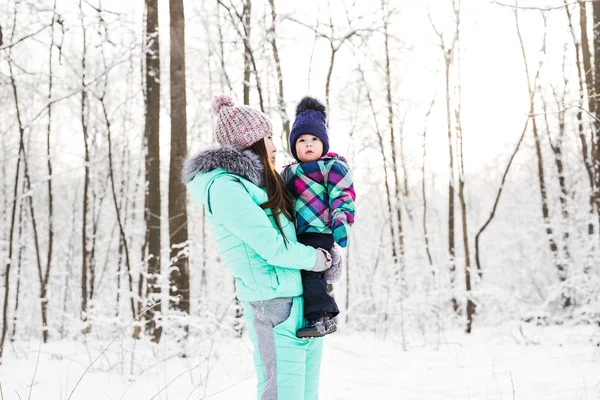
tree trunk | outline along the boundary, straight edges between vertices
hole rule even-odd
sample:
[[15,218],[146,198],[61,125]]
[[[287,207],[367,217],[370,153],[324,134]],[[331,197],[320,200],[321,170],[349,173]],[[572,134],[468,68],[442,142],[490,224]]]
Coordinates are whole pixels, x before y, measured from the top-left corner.
[[[19,242],[19,247],[17,265],[17,277],[15,299],[15,304],[13,318],[13,329],[11,335],[11,342],[14,342],[16,335],[16,331],[18,319],[18,311],[19,305],[21,280],[22,270],[23,254],[26,247],[26,244],[23,239],[24,237],[23,228],[25,224],[24,218],[25,214],[22,200],[19,205],[19,213],[18,222],[19,230],[18,234]],[[25,190],[25,186],[23,182],[21,190],[24,194]]]
[[325,90],[326,105],[329,115],[327,121],[327,126],[329,126],[330,114],[330,89],[331,79],[335,61],[337,50],[334,46],[332,41],[330,41],[330,51],[331,49],[330,60],[326,81]]
[[[242,14],[238,14],[237,10],[232,11],[233,6],[227,6],[221,0],[217,0],[217,3],[227,10],[230,16],[233,25],[241,39],[244,45],[244,52],[245,60],[249,60],[250,64],[252,67],[251,71],[254,72],[257,90],[259,97],[260,111],[265,112],[262,88],[255,58],[251,47],[250,40],[251,16],[251,0],[244,0]],[[246,72],[249,65],[245,62],[244,91],[248,90],[248,93],[244,92],[244,103],[249,102],[249,74],[246,80]],[[240,31],[233,13],[235,12],[242,25],[242,31]]]
[[[577,113],[578,131],[581,144],[582,154],[583,161],[587,172],[590,186],[590,197],[589,202],[590,206],[589,211],[591,215],[594,215],[594,189],[595,185],[594,180],[593,167],[590,158],[590,154],[584,129],[583,112],[585,105],[585,82],[584,73],[582,73],[582,45],[575,35],[575,31],[573,26],[571,13],[566,0],[564,0],[570,29],[574,45],[577,68],[579,89],[579,108]],[[588,33],[583,28],[586,22],[585,8],[583,13],[580,17],[581,28],[582,32]],[[588,222],[588,233],[591,237],[594,233],[594,223]],[[586,7],[583,3],[581,7]],[[586,40],[587,42],[587,33]],[[588,55],[589,57],[589,48]]]
[[[559,278],[562,282],[567,279],[565,267],[561,261],[550,220],[550,215],[547,194],[547,189],[545,181],[545,175],[543,167],[543,157],[541,149],[541,140],[539,136],[535,114],[535,90],[531,83],[526,53],[520,29],[518,17],[518,13],[515,9],[515,22],[523,59],[527,79],[530,102],[529,114],[531,118],[533,136],[536,153],[538,177],[541,199],[541,205],[542,215],[546,229],[546,233],[548,237],[549,245],[558,272]],[[569,299],[565,298],[565,308],[570,303]],[[543,51],[545,51],[546,44],[544,35]]]
[[271,36],[270,42],[272,47],[278,82],[278,90],[277,94],[278,98],[278,105],[280,117],[282,121],[282,125],[284,136],[283,145],[285,149],[289,150],[290,120],[285,108],[285,102],[282,70],[276,38],[277,38],[276,31],[276,21],[275,0],[269,0],[271,11],[272,25],[269,33]]
[[[28,202],[31,221],[37,270],[40,284],[40,299],[42,323],[43,340],[45,344],[48,338],[47,327],[47,309],[46,286],[44,283],[43,278],[37,223],[33,205],[32,194],[29,194],[24,200]],[[24,183],[26,193],[32,192],[32,188],[25,145],[25,127],[21,115],[20,105],[16,82],[14,78],[13,65],[9,56],[8,68],[9,66],[10,82],[15,103],[15,109],[17,117],[19,133],[19,153],[23,161]]]
[[[445,72],[445,89],[446,111],[446,119],[448,143],[449,164],[448,175],[448,253],[449,273],[450,287],[452,292],[451,297],[451,303],[454,311],[458,312],[458,303],[454,295],[454,291],[456,276],[455,243],[455,189],[454,166],[454,157],[452,127],[451,102],[450,80],[451,68],[453,62],[454,52],[459,32],[459,20],[454,20],[454,34],[450,46],[446,45],[443,32],[439,31],[436,27],[430,14],[428,14],[429,19],[432,27],[439,39],[439,46],[441,50],[444,62]],[[455,18],[459,16],[457,11],[460,7],[456,8],[456,2],[453,0],[452,5]]]
[[[450,280],[451,290],[454,290],[456,276],[455,253],[455,219],[454,166],[454,154],[452,142],[453,137],[452,133],[450,79],[450,71],[453,53],[453,48],[451,49],[442,49],[444,54],[445,68],[446,107],[449,163],[448,206],[448,243]],[[455,312],[458,312],[458,302],[453,294],[451,300],[452,307]]]
[[[4,290],[3,313],[2,334],[0,340],[0,359],[2,358],[5,340],[8,329],[8,310],[10,287],[10,272],[12,264],[15,222],[18,199],[17,201],[19,182],[21,159],[22,155],[19,151],[15,173],[15,180],[13,194],[13,201],[11,213],[11,219],[9,232],[8,249],[8,255],[5,267],[4,276]],[[20,118],[19,113],[16,118]]]
[[600,98],[597,97],[600,95],[600,1],[592,1],[593,13],[593,35],[594,57],[594,94],[590,99],[594,103],[594,111],[595,117],[593,121],[594,130],[593,145],[593,162],[595,174],[595,185],[596,191],[595,196],[599,222],[600,224]]
[[465,189],[466,183],[464,162],[463,137],[461,113],[462,104],[461,69],[460,36],[460,0],[458,6],[454,8],[456,19],[456,38],[457,60],[457,102],[455,112],[456,135],[458,147],[459,188],[459,200],[461,209],[462,225],[462,234],[465,263],[465,285],[467,301],[466,310],[467,325],[465,329],[466,333],[471,333],[472,327],[472,318],[475,311],[475,304],[472,299],[471,286],[471,270],[470,249],[468,237],[468,216],[465,198]]
[[[16,166],[13,193],[13,201],[11,213],[11,219],[9,231],[8,250],[8,255],[5,267],[4,278],[4,296],[2,322],[2,333],[0,339],[0,362],[3,354],[5,341],[8,330],[8,309],[10,289],[10,272],[13,261],[13,249],[16,212],[18,200],[18,193],[21,161],[23,156],[19,148]],[[11,49],[9,51],[8,63],[11,70],[10,78],[13,88],[13,95],[15,102],[16,115],[19,129],[20,143],[22,143],[24,132],[21,130],[23,125],[21,119],[20,111],[17,103],[16,88],[14,84],[14,77],[12,73],[12,66],[10,56]],[[17,11],[15,8],[13,19],[11,38],[11,43],[14,38],[14,34],[16,26]]]
[[[83,89],[81,93],[81,99],[80,118],[82,129],[84,148],[84,180],[83,201],[81,247],[82,245],[81,287],[81,317],[85,324],[87,320],[88,296],[88,284],[89,254],[87,233],[88,229],[87,223],[88,217],[88,195],[90,183],[89,169],[90,155],[88,140],[88,129],[86,115],[87,91],[85,90],[86,68],[86,58],[87,42],[86,31],[82,18],[83,39],[82,60],[81,64],[82,70],[82,75],[81,82]],[[86,323],[82,333],[89,333],[90,325]],[[82,6],[80,0],[79,5],[80,11]]]
[[251,16],[252,4],[251,0],[244,0],[243,5],[242,20],[244,35],[243,40],[245,44],[244,49],[244,70],[243,93],[243,104],[248,105],[250,104],[250,89],[251,59],[250,43],[251,23]]
[[[563,157],[563,145],[565,130],[565,110],[564,97],[562,102],[557,101],[557,105],[559,109],[558,114],[558,129],[559,133],[556,142],[553,141],[550,128],[550,124],[548,120],[548,111],[546,102],[542,95],[544,122],[549,143],[554,155],[554,160],[557,172],[560,190],[560,195],[559,199],[561,206],[561,211],[563,227],[562,240],[562,254],[559,254],[560,262],[570,265],[569,236],[569,232],[567,227],[569,219],[568,200],[569,196],[564,172]],[[565,83],[569,82],[565,73]],[[563,71],[564,72],[564,64]]]
[[[591,116],[596,116],[596,108],[598,103],[595,97],[594,77],[593,75],[594,71],[592,66],[593,62],[589,44],[586,1],[579,1],[580,13],[581,50],[584,74],[587,91],[588,108]],[[596,160],[597,153],[595,136],[592,129],[591,146],[591,163],[590,161],[592,176],[592,202],[596,213],[600,213],[600,209],[599,205],[600,199],[599,187],[596,180],[598,168]],[[591,223],[587,230],[593,235],[593,223]]]
[[[136,320],[137,312],[133,296],[131,276],[131,262],[129,254],[129,247],[121,215],[121,210],[119,206],[116,193],[116,189],[114,177],[114,172],[112,152],[112,129],[107,112],[104,99],[104,93],[99,99],[101,104],[107,130],[108,148],[109,176],[111,183],[112,195],[115,212],[119,229],[120,240],[119,249],[119,253],[124,252],[125,256],[125,260],[129,277],[130,303],[132,314],[132,318]],[[119,269],[118,282],[120,287],[120,270],[121,260],[119,259],[118,267]],[[117,308],[118,306],[119,300],[117,296]],[[116,293],[120,293],[118,289]]]
[[[384,28],[385,62],[386,86],[386,98],[388,114],[388,127],[390,131],[390,141],[392,162],[395,186],[395,194],[396,200],[395,205],[397,229],[397,243],[398,247],[397,252],[399,259],[398,265],[393,266],[397,268],[394,272],[395,276],[399,276],[399,286],[400,297],[399,301],[400,315],[400,331],[403,349],[406,349],[405,333],[404,326],[404,298],[406,294],[406,289],[404,253],[404,236],[402,220],[401,193],[401,185],[399,175],[399,169],[396,151],[396,141],[393,123],[393,115],[392,81],[388,30],[389,24],[389,11],[384,0],[381,3],[382,12],[384,12],[383,20]],[[398,283],[395,280],[393,284]]]
[[435,102],[435,94],[425,117],[425,121],[423,133],[423,150],[422,157],[423,161],[422,166],[422,185],[423,211],[423,218],[422,222],[424,235],[425,247],[427,256],[431,270],[432,276],[435,277],[435,271],[433,268],[433,263],[430,248],[427,221],[428,208],[426,188],[426,171],[427,149],[426,143],[427,137],[427,123],[432,109]]
[[346,307],[345,318],[345,322],[347,325],[349,321],[350,299],[350,289],[351,281],[350,277],[351,265],[351,248],[349,245],[346,252],[345,262],[345,266],[346,284],[346,290],[345,303]]
[[[234,313],[234,317],[233,328],[236,333],[236,337],[240,338],[243,336],[244,328],[243,313],[241,304],[234,292],[234,306],[235,308]],[[235,287],[235,277],[233,280],[234,289]]]
[[[188,241],[187,193],[185,185],[181,181],[181,171],[187,152],[186,78],[185,63],[185,24],[183,0],[170,0],[170,72],[171,88],[170,92],[171,110],[171,142],[170,165],[169,194],[169,206],[170,260],[170,306],[189,315],[190,311],[190,281],[189,274]],[[185,329],[186,333],[190,330],[186,324]]]
[[386,202],[389,225],[389,236],[392,242],[391,251],[392,257],[392,261],[396,266],[398,262],[398,257],[395,245],[396,241],[394,229],[394,215],[391,202],[392,194],[389,183],[389,179],[388,164],[383,136],[377,119],[377,115],[374,106],[372,96],[367,83],[363,68],[357,60],[359,71],[367,93],[367,98],[375,125],[379,149],[382,157],[384,178],[383,178],[386,196]]
[[207,269],[207,260],[208,254],[206,246],[207,241],[206,222],[206,216],[204,208],[202,208],[202,230],[201,234],[202,254],[202,259],[200,289],[200,294],[206,294],[206,289],[208,284],[206,271]]
[[[160,176],[160,142],[159,138],[160,118],[160,64],[158,18],[157,0],[145,0],[147,13],[146,36],[146,53],[145,57],[146,65],[146,106],[144,135],[147,148],[146,157],[146,181],[148,186],[146,192],[147,208],[145,212],[145,216],[148,239],[148,259],[147,296],[150,303],[155,303],[160,301],[161,288],[158,279],[161,273],[160,255],[161,245],[161,199]],[[154,342],[160,342],[162,331],[158,320],[161,313],[161,305],[159,304],[147,311],[147,333]]]
[[[53,226],[53,220],[54,216],[53,211],[53,203],[52,178],[51,142],[52,106],[51,102],[53,86],[53,57],[54,41],[55,37],[54,32],[54,25],[57,19],[56,8],[56,0],[53,1],[53,14],[51,28],[51,39],[48,60],[49,75],[48,96],[48,117],[46,141],[48,176],[47,182],[48,190],[48,244],[45,275],[42,284],[45,288],[49,281],[52,262],[54,237]],[[43,315],[43,320],[48,319]],[[45,315],[46,310],[43,306]],[[17,292],[19,287],[17,284]]]
[[[220,13],[220,9],[217,4],[217,27],[219,39],[219,45],[221,70],[220,79],[221,83],[221,87],[224,88],[225,84],[226,83],[230,93],[232,93],[233,89],[230,78],[227,73],[225,57],[224,42],[223,34],[222,29]],[[221,1],[217,0],[218,5]],[[222,81],[225,80],[225,82]]]
[[[392,167],[394,177],[395,189],[395,203],[394,207],[396,212],[397,234],[397,243],[393,244],[398,246],[397,253],[399,257],[399,263],[396,267],[400,269],[404,269],[404,254],[403,231],[401,207],[401,185],[398,170],[399,168],[396,153],[396,141],[393,122],[394,115],[393,110],[391,71],[391,66],[389,54],[389,45],[388,24],[387,17],[384,16],[384,36],[385,54],[386,92],[386,96],[388,116],[388,128],[390,132]],[[384,4],[382,0],[382,11],[384,11]]]

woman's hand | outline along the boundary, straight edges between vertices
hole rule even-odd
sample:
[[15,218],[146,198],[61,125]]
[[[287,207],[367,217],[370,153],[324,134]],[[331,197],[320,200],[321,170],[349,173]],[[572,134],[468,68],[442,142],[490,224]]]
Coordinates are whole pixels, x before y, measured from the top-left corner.
[[315,272],[322,272],[328,269],[332,266],[332,257],[330,253],[323,249],[319,248],[315,249],[317,258],[314,266],[309,270]]

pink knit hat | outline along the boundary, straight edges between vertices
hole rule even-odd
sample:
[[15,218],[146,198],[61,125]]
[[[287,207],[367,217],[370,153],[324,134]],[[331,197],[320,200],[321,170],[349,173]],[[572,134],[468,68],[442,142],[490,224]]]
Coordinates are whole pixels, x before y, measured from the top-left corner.
[[266,114],[247,106],[234,106],[233,100],[228,96],[218,96],[213,99],[212,105],[213,111],[217,116],[217,120],[215,132],[218,142],[222,145],[229,145],[237,149],[244,149],[257,142],[268,134],[272,133],[272,125]]

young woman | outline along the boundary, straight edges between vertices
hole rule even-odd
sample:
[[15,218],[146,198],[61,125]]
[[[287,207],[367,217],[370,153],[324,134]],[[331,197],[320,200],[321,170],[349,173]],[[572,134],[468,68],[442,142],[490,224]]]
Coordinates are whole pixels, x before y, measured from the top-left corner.
[[291,197],[282,179],[274,168],[273,163],[276,150],[272,142],[272,125],[267,116],[261,112],[245,106],[235,107],[230,97],[220,96],[213,101],[213,110],[217,116],[216,135],[220,147],[205,151],[185,161],[183,179],[192,197],[205,206],[209,226],[221,258],[235,279],[236,295],[242,303],[250,337],[254,345],[254,359],[258,381],[258,400],[298,400],[317,399],[323,339],[304,340],[296,337],[296,331],[304,326],[301,270],[320,272],[331,267],[331,256],[327,251],[299,244],[296,238]]

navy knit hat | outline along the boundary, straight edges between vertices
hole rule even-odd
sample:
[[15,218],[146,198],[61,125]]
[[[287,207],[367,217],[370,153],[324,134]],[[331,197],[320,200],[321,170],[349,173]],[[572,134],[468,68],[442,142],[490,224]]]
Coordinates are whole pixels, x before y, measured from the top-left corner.
[[323,153],[321,156],[325,155],[329,150],[329,144],[326,123],[326,109],[324,105],[314,98],[306,96],[298,104],[296,108],[296,117],[290,135],[290,150],[294,158],[299,162],[295,147],[296,142],[299,137],[305,134],[309,134],[317,137],[323,142]]

